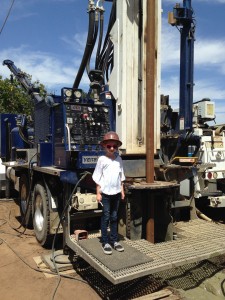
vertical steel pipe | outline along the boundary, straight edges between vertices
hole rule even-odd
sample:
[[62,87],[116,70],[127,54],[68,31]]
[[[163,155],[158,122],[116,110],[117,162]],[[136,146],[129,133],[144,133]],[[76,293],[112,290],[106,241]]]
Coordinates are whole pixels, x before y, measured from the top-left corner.
[[157,7],[156,0],[147,1],[147,25],[145,37],[146,47],[146,183],[154,183],[154,115],[155,105],[154,103],[156,95],[155,86],[155,76],[157,76],[156,61],[157,61],[156,40],[156,20],[157,16],[156,11]]

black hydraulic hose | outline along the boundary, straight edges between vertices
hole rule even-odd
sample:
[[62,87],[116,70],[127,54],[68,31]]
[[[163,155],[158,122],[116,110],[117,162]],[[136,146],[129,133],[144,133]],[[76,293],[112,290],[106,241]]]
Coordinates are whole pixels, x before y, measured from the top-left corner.
[[88,59],[86,65],[86,69],[88,75],[90,71],[90,61],[93,50],[97,39],[99,27],[99,21],[98,12],[96,12],[95,15],[94,31],[93,39],[91,48],[90,50]]
[[98,64],[97,69],[102,70],[102,66],[103,67],[106,54],[106,53],[108,49],[110,40],[109,38],[105,38],[104,45],[98,59]]
[[113,44],[111,40],[109,40],[109,44],[107,49],[104,61],[102,70],[103,74],[105,74],[107,67],[111,51],[113,47]]
[[103,65],[104,67],[106,54],[108,50],[108,49],[110,46],[110,41],[112,40],[108,39],[106,44],[104,52],[103,51],[100,55],[99,63],[98,64],[98,68],[99,70],[103,70]]
[[116,20],[116,1],[114,0],[113,2],[111,11],[109,20],[109,24],[107,30],[107,31],[104,42],[101,52],[99,56],[98,62],[98,66],[97,69],[101,70],[101,66],[102,67],[104,63],[103,62],[105,55],[106,50],[107,52],[107,46],[108,48],[110,38],[109,36],[112,28]]
[[106,67],[105,76],[108,82],[109,76],[109,75],[112,71],[114,64],[114,46],[112,42],[110,54],[108,58],[108,63],[107,61]]
[[[111,11],[109,20],[109,24],[108,26],[106,35],[105,40],[105,44],[106,44],[109,38],[109,35],[114,24],[116,20],[116,0],[113,1],[113,2]],[[103,48],[104,50],[104,46],[105,46],[104,44]]]
[[74,88],[78,88],[82,77],[88,60],[90,53],[92,49],[93,37],[94,31],[95,15],[95,11],[93,10],[92,9],[89,13],[89,26],[88,33],[85,50],[84,53],[81,64],[80,66],[74,82],[73,87]]
[[102,11],[100,13],[100,26],[99,37],[98,46],[96,54],[95,69],[98,69],[98,65],[100,52],[102,45],[103,34],[104,22],[104,15]]
[[110,54],[113,48],[112,47],[112,43],[110,39],[109,38],[104,52],[104,53],[101,54],[98,65],[98,69],[101,70],[102,70],[103,74],[105,72],[107,64],[108,64],[108,63],[107,59],[108,60],[110,56]]

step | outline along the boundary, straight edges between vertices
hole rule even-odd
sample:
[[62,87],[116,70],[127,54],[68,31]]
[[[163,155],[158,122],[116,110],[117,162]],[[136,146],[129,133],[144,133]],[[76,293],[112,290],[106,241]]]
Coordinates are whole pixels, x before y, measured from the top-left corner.
[[186,222],[178,222],[174,226],[178,239],[166,242],[153,244],[145,240],[131,240],[124,238],[121,242],[126,250],[120,253],[113,250],[112,255],[105,255],[102,250],[100,240],[100,234],[89,234],[87,240],[77,241],[74,235],[71,235],[69,245],[73,250],[113,284],[117,284],[155,273],[191,263],[197,262],[217,256],[225,253],[225,224],[217,224],[199,219]]

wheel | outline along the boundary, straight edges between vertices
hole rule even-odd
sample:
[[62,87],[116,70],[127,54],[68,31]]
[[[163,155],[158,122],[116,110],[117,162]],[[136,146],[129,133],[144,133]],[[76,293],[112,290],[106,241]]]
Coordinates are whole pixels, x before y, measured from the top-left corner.
[[24,173],[20,178],[19,194],[20,202],[20,209],[21,219],[21,223],[24,227],[31,228],[32,228],[32,214],[31,216],[32,207],[31,200],[29,200],[29,183],[28,178]]
[[41,245],[45,247],[50,246],[50,245],[52,241],[52,235],[49,234],[50,230],[50,219],[49,202],[46,189],[45,188],[41,183],[37,183],[35,186],[34,190],[33,207],[32,211],[33,213],[33,224],[35,235],[37,240]]

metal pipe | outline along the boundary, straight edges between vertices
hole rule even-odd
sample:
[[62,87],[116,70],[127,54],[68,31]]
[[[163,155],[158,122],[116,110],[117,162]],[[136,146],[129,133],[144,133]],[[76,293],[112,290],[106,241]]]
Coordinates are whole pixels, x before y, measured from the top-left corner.
[[183,7],[186,13],[182,18],[179,15],[179,10],[176,14],[179,22],[182,27],[180,30],[181,34],[180,43],[180,75],[179,108],[179,118],[180,122],[179,127],[180,131],[191,131],[193,126],[193,113],[192,109],[193,105],[193,99],[194,77],[194,53],[195,31],[195,27],[192,7],[191,6],[191,0],[183,0]]
[[68,146],[68,150],[71,151],[71,141],[70,130],[68,124],[65,125],[67,131],[67,135],[68,141],[67,139]]
[[143,142],[143,138],[142,123],[143,118],[142,114],[143,98],[142,90],[143,84],[143,70],[142,66],[143,58],[142,52],[143,38],[143,1],[141,0],[139,0],[139,22],[138,41],[138,121],[137,136],[137,140],[140,146]]
[[146,44],[146,183],[154,183],[154,113],[155,107],[154,103],[155,95],[155,86],[156,66],[156,39],[155,35],[156,29],[156,0],[147,1],[147,25],[145,38]]

